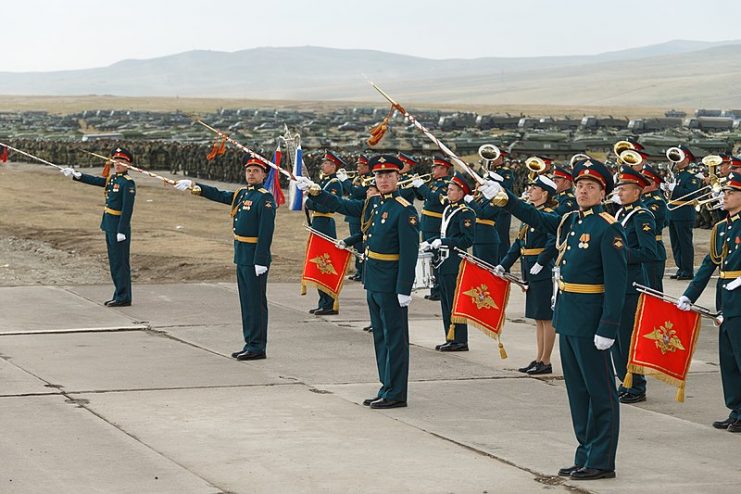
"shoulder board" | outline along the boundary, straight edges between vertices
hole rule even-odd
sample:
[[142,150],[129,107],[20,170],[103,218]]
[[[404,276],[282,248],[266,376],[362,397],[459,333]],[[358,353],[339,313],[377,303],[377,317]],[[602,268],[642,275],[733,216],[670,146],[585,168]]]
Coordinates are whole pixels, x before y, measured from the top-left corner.
[[256,189],[260,192],[264,194],[268,193],[269,191],[267,189],[263,188],[258,188],[260,189]]
[[460,208],[461,212],[470,212],[474,214],[476,213],[467,205],[462,205]]
[[407,207],[411,206],[411,203],[402,197],[401,196],[397,196],[396,198],[395,196],[395,200],[405,207]]
[[571,198],[575,198],[575,195],[571,192],[566,193],[567,197]]
[[126,174],[122,176],[124,177],[124,178],[130,181],[134,181],[132,180],[134,179]]
[[602,212],[598,215],[610,224],[613,224],[617,222],[617,221],[613,216],[606,212]]
[[552,208],[548,207],[546,208],[544,208],[543,211],[546,212],[551,213],[555,211]]

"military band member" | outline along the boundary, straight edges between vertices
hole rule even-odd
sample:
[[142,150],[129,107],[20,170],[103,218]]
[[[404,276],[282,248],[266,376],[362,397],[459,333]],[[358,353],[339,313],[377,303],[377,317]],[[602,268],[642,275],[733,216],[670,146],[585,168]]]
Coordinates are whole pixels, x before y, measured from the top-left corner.
[[[369,164],[374,174],[379,195],[369,200],[373,213],[367,236],[365,251],[364,285],[371,317],[378,374],[382,385],[376,396],[365,400],[363,405],[376,409],[407,407],[409,356],[408,307],[412,299],[411,295],[419,246],[419,221],[416,211],[411,204],[399,195],[397,185],[402,164],[400,159],[392,155],[380,155],[370,159]],[[308,189],[317,202],[335,210],[341,207],[341,199],[299,178],[297,186],[303,190]],[[358,201],[345,201],[345,207],[358,207],[349,203]]]
[[[653,214],[640,202],[643,189],[651,184],[649,179],[629,166],[623,165],[619,174],[619,180],[616,189],[621,206],[616,215],[616,219],[624,229],[626,239],[627,277],[625,300],[616,343],[612,348],[613,360],[618,378],[623,382],[626,372],[635,317],[639,294],[632,283],[637,283],[645,286],[647,282],[643,263],[654,263],[658,261],[655,220]],[[632,388],[626,388],[621,385],[618,390],[620,402],[628,404],[646,401],[646,381],[642,374],[634,374]]]
[[[342,184],[340,180],[336,177],[336,173],[339,168],[344,167],[344,162],[333,152],[327,151],[324,156],[320,165],[323,177],[319,184],[321,188],[331,194],[341,197],[343,196]],[[336,228],[334,216],[334,212],[329,211],[326,207],[320,204],[316,204],[311,196],[306,199],[305,206],[308,210],[312,211],[311,218],[311,227],[319,232],[324,234],[332,238],[336,238]],[[317,307],[308,312],[317,315],[334,315],[339,313],[339,301],[335,301],[330,295],[318,289],[319,300]]]
[[268,272],[271,261],[270,249],[273,237],[276,209],[276,205],[272,195],[263,185],[267,172],[267,165],[251,155],[247,155],[242,159],[247,185],[234,191],[224,191],[212,186],[187,180],[177,181],[176,188],[183,191],[192,188],[192,193],[213,201],[229,205],[234,239],[234,262],[236,266],[237,281],[242,319],[244,347],[230,355],[238,360],[257,360],[266,358],[268,322],[268,307],[266,295]]
[[[536,320],[536,343],[537,349],[536,358],[526,366],[517,370],[531,375],[548,374],[552,373],[551,355],[555,341],[555,333],[552,323],[553,312],[551,307],[552,281],[551,277],[557,251],[555,247],[555,236],[523,223],[517,238],[513,243],[507,255],[497,267],[501,274],[510,269],[517,259],[521,260],[522,277],[528,284],[526,295],[525,317]],[[554,213],[552,197],[556,196],[556,184],[550,179],[541,175],[531,182],[527,190],[529,202],[539,210],[548,213]]]
[[558,204],[556,208],[554,208],[555,212],[561,216],[578,209],[578,207],[573,190],[573,178],[571,172],[565,168],[557,165],[554,169],[553,177],[553,181],[556,185],[556,200]]
[[670,278],[682,280],[691,280],[694,273],[694,259],[693,230],[696,219],[696,213],[693,200],[695,196],[691,193],[699,190],[702,181],[693,174],[689,168],[695,157],[686,146],[680,145],[679,147],[684,153],[684,160],[674,164],[674,171],[676,182],[667,186],[671,192],[670,200],[668,204],[671,209],[669,213],[669,226],[670,238],[673,255],[678,271]]
[[556,264],[559,275],[557,296],[553,321],[559,340],[561,359],[575,433],[579,443],[572,466],[560,469],[558,475],[569,476],[573,481],[615,477],[615,461],[619,432],[619,404],[609,349],[616,338],[623,306],[627,271],[624,232],[614,218],[604,212],[602,202],[613,187],[612,175],[602,163],[591,159],[575,163],[573,174],[579,211],[560,217],[556,214],[539,211],[533,206],[526,204],[493,181],[481,189],[483,194],[494,201],[495,205],[502,205],[516,217],[535,228],[556,235],[559,254]]
[[[402,162],[403,166],[401,170],[400,180],[409,180],[413,178],[414,174],[411,170],[419,163],[411,156],[400,152],[398,155],[399,160]],[[411,204],[414,205],[415,192],[412,187],[408,185],[399,189],[399,194]]]
[[455,248],[466,250],[473,245],[475,238],[475,213],[465,203],[464,196],[471,193],[473,186],[470,179],[460,173],[456,173],[448,184],[446,205],[443,214],[439,236],[421,244],[422,250],[433,250],[441,262],[438,270],[440,279],[441,305],[444,332],[447,342],[436,346],[436,350],[444,352],[468,351],[468,333],[466,324],[452,323],[451,318],[452,308],[461,258],[455,253]]
[[[444,206],[443,202],[447,196],[447,187],[450,180],[450,173],[453,169],[453,164],[445,157],[434,157],[432,167],[432,179],[428,185],[421,179],[414,180],[412,184],[416,192],[417,197],[423,201],[421,216],[421,224],[422,240],[427,241],[439,236]],[[429,294],[424,296],[427,300],[440,301],[439,275],[437,269],[433,269],[434,281]]]
[[[368,159],[364,154],[357,157],[356,168],[356,177],[351,181],[348,180],[348,185],[346,190],[346,194],[350,199],[365,200],[368,186],[363,184],[364,181],[372,177],[369,170],[368,163]],[[360,234],[361,230],[361,218],[346,214],[345,219],[348,225],[351,236]],[[350,280],[359,281],[362,279],[362,272],[363,264],[359,258],[355,258],[355,273],[349,277]],[[342,181],[342,177],[338,174],[338,178]],[[360,235],[361,240],[363,235]]]
[[[495,264],[498,264],[506,255],[509,250],[511,243],[511,236],[510,232],[511,226],[511,214],[505,210],[501,210],[497,218],[495,227],[499,241]],[[500,155],[497,160],[489,161],[489,167],[490,171],[495,173],[502,178],[501,185],[508,190],[512,190],[514,183],[514,173],[507,159],[510,153],[500,148]]]
[[644,188],[642,199],[645,207],[653,214],[656,227],[656,236],[658,260],[653,262],[647,262],[643,263],[643,267],[646,277],[647,286],[648,286],[663,293],[663,280],[667,255],[662,233],[665,227],[668,226],[668,212],[665,198],[660,189],[661,184],[665,182],[659,172],[649,164],[643,164],[642,173],[649,181],[650,185]]
[[502,212],[501,208],[495,207],[478,192],[472,194],[467,194],[464,198],[469,208],[471,208],[476,216],[475,225],[475,240],[473,246],[473,255],[481,259],[494,266],[498,264],[498,259],[500,239],[496,227],[497,222]]
[[[132,302],[130,256],[131,232],[131,221],[136,193],[135,181],[127,174],[128,168],[124,165],[114,161],[115,174],[106,173],[101,177],[81,173],[71,168],[65,168],[60,171],[65,175],[86,184],[104,187],[105,193],[105,207],[100,227],[105,232],[110,274],[115,288],[113,298],[105,302],[105,306],[112,307],[130,306]],[[118,147],[111,152],[111,158],[120,162],[133,163],[133,156],[130,151],[124,148]]]
[[729,173],[729,180],[723,187],[723,207],[727,216],[714,226],[711,235],[710,252],[704,259],[694,278],[677,304],[680,309],[689,311],[690,303],[697,300],[717,268],[721,271],[717,286],[717,308],[723,313],[723,321],[719,330],[719,357],[723,392],[726,406],[730,411],[728,418],[712,423],[713,427],[736,433],[741,432],[741,196],[741,170]]

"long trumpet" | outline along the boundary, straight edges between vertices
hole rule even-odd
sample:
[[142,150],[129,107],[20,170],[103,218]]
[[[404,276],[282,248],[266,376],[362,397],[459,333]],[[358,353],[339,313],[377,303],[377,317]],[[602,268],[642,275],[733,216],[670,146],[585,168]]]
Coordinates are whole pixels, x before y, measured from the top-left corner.
[[357,176],[358,172],[352,170],[348,171],[343,168],[342,168],[338,170],[337,173],[344,172],[349,179],[353,179]]
[[613,148],[613,152],[618,158],[625,150],[635,150],[635,145],[629,141],[623,140],[614,144]]
[[666,150],[666,155],[667,159],[674,164],[682,162],[686,159],[686,154],[683,150],[678,147],[672,147]]
[[362,187],[367,187],[375,180],[375,176],[372,175],[367,177],[363,177],[360,179]]
[[483,160],[483,165],[488,166],[489,162],[497,160],[501,155],[501,150],[496,146],[492,144],[484,144],[479,147],[478,152],[479,157]]
[[572,170],[576,162],[581,161],[590,160],[592,159],[589,155],[581,153],[576,153],[578,154],[573,155],[569,162],[570,168],[571,166]]
[[546,170],[547,166],[544,160],[536,156],[529,158],[525,160],[525,165],[529,172],[528,178],[532,181],[537,177],[535,176],[542,174]]
[[641,164],[644,160],[641,154],[634,150],[630,149],[626,149],[619,154],[617,160],[618,164],[624,164],[630,166],[636,166]]
[[411,188],[414,181],[418,179],[422,180],[425,182],[429,182],[432,178],[432,173],[426,173],[428,174],[418,175],[416,174],[406,179],[399,181],[397,184],[398,187],[404,189]]

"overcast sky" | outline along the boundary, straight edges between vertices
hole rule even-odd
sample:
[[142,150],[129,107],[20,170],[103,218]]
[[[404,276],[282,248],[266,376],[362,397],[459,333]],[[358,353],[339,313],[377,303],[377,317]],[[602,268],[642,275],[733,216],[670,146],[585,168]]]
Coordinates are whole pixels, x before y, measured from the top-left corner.
[[735,27],[741,17],[741,0],[624,0],[620,2],[593,0],[363,0],[215,0],[133,0],[121,1],[91,0],[1,0],[0,5],[0,71],[45,71],[105,66],[121,60],[151,58],[196,49],[234,51],[264,46],[313,46],[372,49],[431,58],[473,58],[489,56],[509,57],[592,54],[665,42],[674,39],[717,41],[741,38]]

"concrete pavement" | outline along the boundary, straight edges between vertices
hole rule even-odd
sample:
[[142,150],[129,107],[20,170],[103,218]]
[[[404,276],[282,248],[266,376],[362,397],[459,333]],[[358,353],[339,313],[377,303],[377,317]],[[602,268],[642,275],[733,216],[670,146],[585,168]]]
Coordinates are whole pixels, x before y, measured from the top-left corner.
[[[522,318],[523,295],[513,289],[503,339],[510,358],[501,361],[495,342],[471,328],[469,353],[441,354],[432,349],[444,339],[439,305],[416,296],[410,310],[412,340],[409,408],[374,412],[359,404],[378,390],[371,337],[360,329],[368,323],[364,292],[358,283],[348,282],[342,295],[340,315],[318,318],[307,313],[317,300],[314,293],[300,297],[298,284],[269,284],[270,316],[268,360],[238,363],[228,355],[242,346],[237,287],[228,283],[135,285],[133,307],[110,309],[101,305],[110,293],[110,286],[0,288],[0,423],[4,424],[0,441],[0,492],[205,492],[519,492],[563,491],[606,492],[737,492],[741,483],[740,436],[712,429],[710,422],[728,415],[721,396],[716,329],[704,322],[683,404],[674,402],[674,388],[650,378],[648,402],[622,408],[616,479],[578,483],[554,476],[559,467],[571,465],[575,445],[557,352],[553,375],[540,378],[526,377],[514,370],[533,359],[534,326]],[[667,292],[679,294],[683,285],[667,279]],[[700,302],[712,307],[713,292],[709,289]]]

